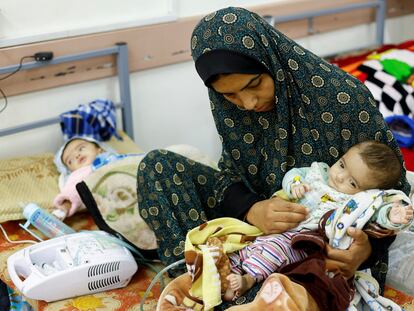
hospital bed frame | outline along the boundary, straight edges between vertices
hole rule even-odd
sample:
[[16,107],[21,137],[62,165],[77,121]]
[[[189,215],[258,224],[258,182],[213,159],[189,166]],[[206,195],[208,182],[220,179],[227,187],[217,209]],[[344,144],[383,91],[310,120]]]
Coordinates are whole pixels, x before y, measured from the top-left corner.
[[[3,67],[0,67],[0,74],[5,74],[17,71],[28,70],[36,68],[82,60],[109,55],[115,55],[116,57],[117,73],[119,81],[120,99],[120,103],[115,105],[116,107],[121,109],[123,130],[127,133],[130,138],[134,139],[132,111],[128,62],[128,47],[126,43],[118,43],[114,46],[97,50],[89,51],[81,53],[57,57],[49,61],[34,61],[21,64],[17,64]],[[0,137],[9,135],[37,128],[51,125],[60,122],[60,117],[56,117],[28,123],[18,126],[6,128],[0,130]]]

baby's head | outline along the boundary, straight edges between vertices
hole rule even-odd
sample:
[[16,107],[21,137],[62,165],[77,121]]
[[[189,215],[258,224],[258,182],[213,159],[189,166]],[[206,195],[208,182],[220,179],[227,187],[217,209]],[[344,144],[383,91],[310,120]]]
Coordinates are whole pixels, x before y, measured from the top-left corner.
[[87,136],[75,136],[66,141],[55,154],[54,161],[56,167],[60,174],[59,181],[61,185],[65,184],[70,174],[75,170],[92,164],[93,162],[100,153],[117,154],[113,148],[107,144],[96,140]]
[[97,143],[80,138],[77,138],[72,140],[66,144],[62,151],[61,159],[64,165],[72,172],[78,169],[92,164],[95,159],[103,150]]
[[371,189],[390,189],[396,186],[401,177],[402,171],[402,167],[398,157],[390,147],[384,144],[374,141],[365,141],[352,147],[330,168],[329,172],[328,185],[340,192],[348,194],[354,194],[361,191]]

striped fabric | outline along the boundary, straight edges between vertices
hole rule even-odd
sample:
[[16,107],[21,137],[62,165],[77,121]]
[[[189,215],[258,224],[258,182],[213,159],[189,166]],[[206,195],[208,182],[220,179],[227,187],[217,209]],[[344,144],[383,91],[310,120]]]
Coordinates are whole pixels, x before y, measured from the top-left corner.
[[238,274],[242,274],[249,273],[258,282],[262,281],[285,265],[297,262],[307,257],[306,253],[301,250],[294,250],[291,246],[291,240],[298,232],[286,232],[284,233],[257,237],[254,242],[237,252],[229,255],[232,271]]

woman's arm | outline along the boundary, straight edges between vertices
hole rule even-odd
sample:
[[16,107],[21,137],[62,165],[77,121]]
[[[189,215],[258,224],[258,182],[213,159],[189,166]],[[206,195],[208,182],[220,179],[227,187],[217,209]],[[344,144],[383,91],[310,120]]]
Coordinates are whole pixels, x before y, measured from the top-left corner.
[[246,215],[246,220],[251,224],[259,228],[266,234],[282,233],[297,226],[302,221],[306,219],[308,211],[304,206],[294,203],[289,202],[277,197],[273,197],[269,199],[256,202],[248,211]]
[[385,279],[387,271],[388,257],[388,249],[391,244],[395,240],[395,236],[389,236],[381,238],[368,237],[366,233],[359,229],[355,229],[353,232],[348,229],[348,233],[352,236],[354,240],[349,249],[345,250],[334,249],[328,245],[326,248],[326,253],[327,257],[325,260],[327,271],[339,271],[348,279],[354,275],[355,271],[363,269],[370,268],[372,275],[378,282],[380,286],[380,292],[383,293],[385,283]]
[[276,197],[263,200],[263,197],[256,193],[248,186],[249,182],[238,167],[231,155],[226,150],[223,145],[222,157],[219,162],[219,171],[217,174],[217,182],[215,186],[216,199],[219,204],[224,216],[233,217],[246,220],[260,229],[266,234],[279,233],[284,232],[295,227],[306,218],[308,211],[304,206],[286,201]]
[[265,200],[256,194],[251,192],[243,183],[239,182],[229,186],[225,193],[221,206],[224,216],[233,217],[246,220],[251,224],[262,230],[265,234],[278,233],[284,232],[295,227],[306,218],[307,213],[307,209],[300,205],[288,202],[277,197]]
[[244,220],[247,212],[255,203],[264,199],[257,194],[252,192],[241,182],[237,182],[227,187],[224,193],[222,201],[220,206],[223,211],[223,216],[228,217],[232,217]]
[[348,250],[335,249],[328,245],[327,245],[325,250],[327,258],[325,260],[326,266],[326,270],[330,272],[339,272],[347,278],[347,279],[353,277],[355,273],[362,264],[367,261],[370,256],[372,252],[372,248],[369,240],[367,234],[360,229],[350,228],[346,232],[354,239],[351,245]]

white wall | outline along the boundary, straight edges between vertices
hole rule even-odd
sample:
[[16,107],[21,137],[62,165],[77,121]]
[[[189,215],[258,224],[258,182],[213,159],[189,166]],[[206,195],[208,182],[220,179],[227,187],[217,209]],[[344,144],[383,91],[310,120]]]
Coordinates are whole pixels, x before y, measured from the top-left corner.
[[[173,144],[182,143],[192,144],[216,159],[220,153],[220,145],[209,108],[209,102],[206,89],[197,75],[192,61],[130,74],[134,121],[135,140],[143,149],[148,150]],[[8,98],[9,106],[0,116],[0,128],[16,125],[23,121],[55,116],[61,112],[71,109],[80,103],[84,103],[97,98],[118,99],[118,92],[115,78],[101,80],[57,88]],[[61,137],[58,125],[14,135],[10,137],[0,138],[0,158],[37,153],[56,150],[61,142]],[[319,54],[327,55],[342,50],[349,50],[360,46],[364,42],[374,42],[376,28],[367,25],[299,40],[301,44]],[[414,14],[401,18],[388,21],[386,25],[386,42],[400,42],[414,38]],[[180,16],[205,13],[220,7],[221,1],[204,1],[180,0],[179,11]],[[256,4],[267,1],[251,0],[243,2]],[[226,1],[226,5],[235,5],[241,1]],[[194,7],[194,2],[201,5]]]
[[[171,21],[175,20],[179,17],[197,15],[214,10],[224,5],[222,0],[199,1],[185,0],[158,0],[154,1],[140,0],[77,0],[65,1],[43,0],[1,0],[0,5],[0,47],[11,46],[28,43],[99,32]],[[232,6],[254,5],[272,2],[278,2],[286,0],[231,0],[225,2],[225,6]]]
[[150,2],[146,0],[79,0],[63,1],[41,0],[34,1],[30,0],[1,0],[0,5],[0,46],[9,46],[32,42],[72,36],[150,24],[174,20],[177,16],[176,4],[178,0],[158,0]]

